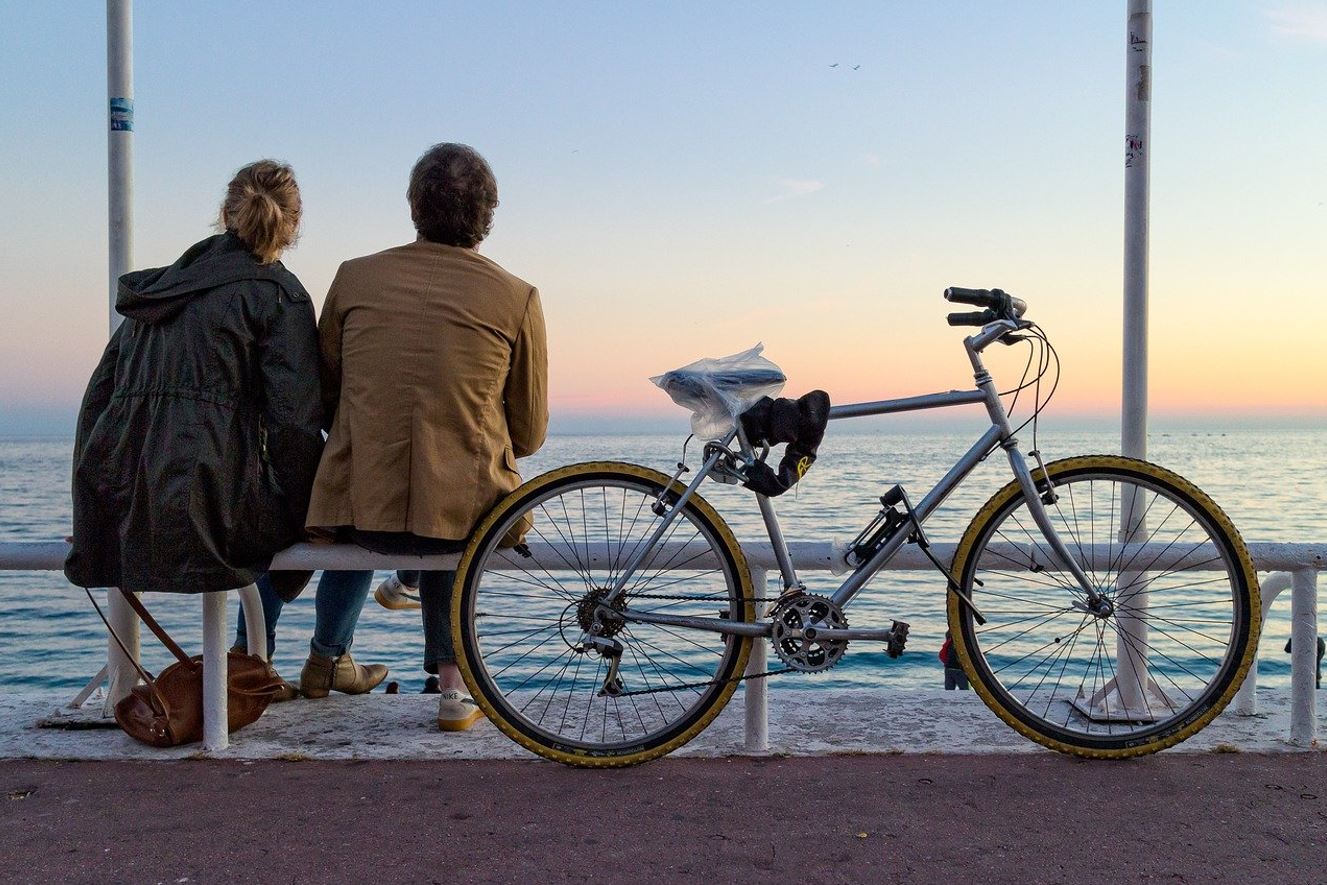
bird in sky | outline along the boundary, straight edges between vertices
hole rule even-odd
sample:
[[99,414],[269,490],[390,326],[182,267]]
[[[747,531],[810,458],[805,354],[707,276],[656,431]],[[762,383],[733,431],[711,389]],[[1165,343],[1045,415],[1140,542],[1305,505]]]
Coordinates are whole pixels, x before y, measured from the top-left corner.
[[834,68],[839,67],[839,63],[835,63],[830,65],[827,67]]
[[852,68],[855,71],[860,69],[861,65],[859,64],[857,65],[853,65]]

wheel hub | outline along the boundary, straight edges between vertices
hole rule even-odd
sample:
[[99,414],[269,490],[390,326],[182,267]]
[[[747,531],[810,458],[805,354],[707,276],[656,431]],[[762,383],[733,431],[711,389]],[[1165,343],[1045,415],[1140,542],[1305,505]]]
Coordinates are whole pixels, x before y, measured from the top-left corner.
[[1115,612],[1115,607],[1111,600],[1103,595],[1098,595],[1095,600],[1082,601],[1076,600],[1072,602],[1072,606],[1085,613],[1102,620],[1109,619]]

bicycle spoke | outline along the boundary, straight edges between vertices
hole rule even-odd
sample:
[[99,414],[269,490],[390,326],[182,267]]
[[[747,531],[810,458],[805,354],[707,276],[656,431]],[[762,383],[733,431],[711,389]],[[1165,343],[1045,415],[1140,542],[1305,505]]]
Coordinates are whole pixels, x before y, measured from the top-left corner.
[[964,586],[988,621],[983,627],[972,622],[968,609],[961,609],[975,667],[1003,708],[1021,710],[1023,719],[1059,742],[1105,741],[1124,750],[1145,745],[1154,735],[1170,733],[1221,686],[1229,697],[1231,661],[1243,647],[1235,632],[1248,611],[1236,566],[1229,559],[1223,534],[1190,499],[1161,482],[1126,475],[1112,466],[1096,474],[1054,478],[1058,499],[1045,505],[1057,533],[1107,603],[1089,612],[1079,589],[1063,580],[1020,494],[992,515],[965,568]]
[[[614,747],[634,748],[655,739],[729,695],[735,655],[751,640],[664,624],[627,624],[615,617],[599,635],[613,640],[590,642],[589,626],[615,605],[630,613],[658,611],[711,618],[743,611],[742,587],[721,539],[698,518],[691,503],[672,512],[669,525],[656,540],[660,521],[651,508],[663,487],[643,488],[635,478],[622,482],[576,482],[553,488],[490,529],[495,538],[507,527],[521,523],[533,547],[529,557],[489,544],[480,576],[470,583],[475,642],[481,659],[479,671],[503,717],[555,739],[610,753]],[[603,693],[610,652],[620,646],[617,675],[625,692]],[[635,559],[641,560],[613,603],[603,601]]]

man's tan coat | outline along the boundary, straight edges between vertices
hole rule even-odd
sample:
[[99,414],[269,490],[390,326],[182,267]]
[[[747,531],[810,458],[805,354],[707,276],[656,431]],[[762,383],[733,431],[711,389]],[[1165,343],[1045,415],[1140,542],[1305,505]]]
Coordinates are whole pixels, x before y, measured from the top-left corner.
[[341,264],[319,319],[324,397],[332,423],[313,491],[306,524],[317,527],[353,526],[361,530],[411,533],[429,538],[464,539],[489,508],[521,482],[514,458],[534,453],[544,441],[547,422],[547,351],[544,321],[537,291],[476,251],[421,240]]

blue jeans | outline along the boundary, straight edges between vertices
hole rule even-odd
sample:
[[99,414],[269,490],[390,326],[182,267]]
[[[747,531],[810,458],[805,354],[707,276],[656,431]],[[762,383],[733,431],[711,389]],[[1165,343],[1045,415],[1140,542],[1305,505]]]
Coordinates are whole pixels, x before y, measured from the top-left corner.
[[[451,636],[451,623],[450,614],[455,571],[416,571],[402,570],[396,576],[405,584],[419,587],[424,635],[424,670],[435,675],[440,665],[454,664],[456,658]],[[354,542],[367,549],[390,555],[428,555],[456,553],[464,549],[466,541],[418,537],[408,533],[387,533],[354,530],[352,534]]]
[[[334,659],[346,653],[353,642],[353,633],[373,579],[372,570],[324,571],[317,587],[315,631],[310,646],[312,652]],[[456,662],[451,636],[450,611],[455,571],[398,571],[398,578],[404,583],[419,587],[424,631],[424,670],[437,674],[439,666]],[[428,555],[460,552],[466,546],[464,541],[423,538],[404,533],[387,533],[350,530],[349,540],[373,551],[389,555]],[[262,600],[270,656],[275,646],[276,625],[284,604],[263,574],[257,582]],[[245,624],[242,617],[237,628],[236,645],[247,647]]]
[[[372,582],[373,571],[324,571],[316,592],[316,617],[314,634],[310,643],[311,651],[329,657],[339,657],[347,652],[353,642],[353,633]],[[265,573],[256,581],[262,601],[269,657],[275,649],[276,629],[280,614],[285,604],[275,592]],[[241,618],[238,623],[235,645],[247,648],[247,635],[245,619]]]
[[[267,639],[267,651],[269,658],[274,654],[276,625],[284,603],[276,594],[272,587],[268,574],[263,572],[255,581],[261,600]],[[248,646],[246,617],[241,616],[238,621],[234,647],[247,651]]]
[[451,635],[451,598],[455,575],[453,571],[425,572],[414,570],[398,570],[395,575],[400,583],[419,590],[425,643],[424,656],[424,668],[428,673],[437,674],[439,665],[455,663],[456,658]]
[[969,682],[966,673],[960,668],[945,667],[944,672],[944,686],[945,690],[969,690]]

